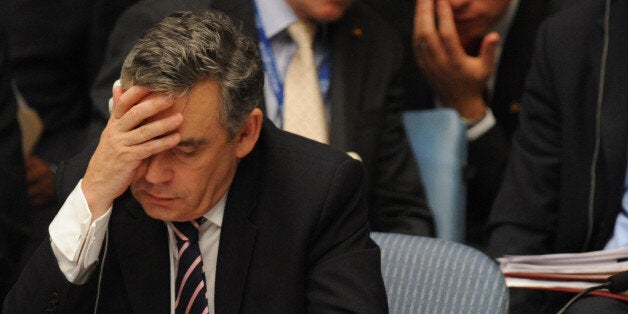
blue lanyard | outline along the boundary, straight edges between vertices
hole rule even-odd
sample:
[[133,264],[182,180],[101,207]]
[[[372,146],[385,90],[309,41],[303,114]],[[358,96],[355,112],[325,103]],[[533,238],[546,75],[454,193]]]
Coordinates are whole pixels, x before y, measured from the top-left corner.
[[[257,7],[255,4],[255,19],[258,32],[261,56],[270,85],[277,101],[277,113],[281,120],[283,120],[284,89],[282,80],[277,67],[269,38],[266,36]],[[326,100],[329,90],[331,73],[329,55],[328,51],[324,56],[321,64],[318,70],[319,80],[319,87],[320,87],[323,99]]]

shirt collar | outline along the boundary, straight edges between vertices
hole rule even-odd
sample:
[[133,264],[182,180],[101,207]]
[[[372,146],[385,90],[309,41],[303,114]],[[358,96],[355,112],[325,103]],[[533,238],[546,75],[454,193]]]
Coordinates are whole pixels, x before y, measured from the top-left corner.
[[213,208],[203,215],[204,218],[208,221],[219,227],[223,226],[222,225],[223,218],[225,209],[228,192],[219,200],[219,201]]
[[290,25],[298,20],[297,16],[289,5],[283,0],[255,0],[255,3],[266,37],[271,38],[285,29]]

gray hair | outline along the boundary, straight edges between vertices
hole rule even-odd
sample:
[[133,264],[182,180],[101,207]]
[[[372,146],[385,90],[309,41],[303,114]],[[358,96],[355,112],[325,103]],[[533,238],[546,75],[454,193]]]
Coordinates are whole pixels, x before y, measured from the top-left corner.
[[194,85],[208,79],[217,81],[220,87],[222,108],[220,114],[221,123],[228,131],[232,139],[237,133],[247,115],[259,104],[262,94],[264,76],[258,50],[254,41],[244,36],[241,32],[225,14],[212,10],[201,12],[182,11],[174,13],[149,30],[137,42],[124,62],[121,73],[122,88],[127,89],[134,85],[141,85],[155,92],[160,92],[176,97],[186,95]]

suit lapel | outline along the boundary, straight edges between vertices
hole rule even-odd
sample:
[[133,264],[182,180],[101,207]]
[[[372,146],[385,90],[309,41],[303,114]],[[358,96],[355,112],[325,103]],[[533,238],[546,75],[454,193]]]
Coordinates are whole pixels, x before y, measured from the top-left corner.
[[116,250],[120,264],[120,269],[127,292],[134,312],[141,313],[165,313],[164,309],[170,309],[170,264],[167,234],[167,230],[163,222],[149,218],[128,191],[125,196],[119,199],[114,206],[117,210],[116,215],[112,216],[109,229],[112,243]]
[[504,42],[499,64],[495,80],[494,94],[490,102],[491,108],[497,119],[506,130],[508,134],[512,134],[518,122],[519,102],[524,89],[526,75],[531,63],[536,33],[538,26],[549,13],[549,3],[545,0],[526,0],[521,1]]
[[367,39],[370,35],[367,28],[362,21],[357,18],[357,14],[353,14],[356,4],[354,4],[347,12],[344,18],[339,22],[329,26],[329,37],[331,49],[331,76],[329,96],[331,121],[330,126],[330,144],[335,147],[344,150],[350,149],[347,139],[354,138],[353,134],[356,121],[351,120],[357,116],[357,111],[360,106],[365,83],[363,79],[368,60],[368,54]]
[[[240,310],[249,268],[257,233],[257,227],[249,221],[249,217],[256,204],[258,185],[260,181],[259,171],[258,148],[255,148],[249,155],[240,162],[233,182],[230,188],[224,214],[218,255],[215,288],[215,307],[216,313],[238,313]],[[265,120],[264,125],[273,124],[269,120]],[[262,140],[261,136],[257,146],[259,147]],[[266,125],[262,131],[267,128]]]

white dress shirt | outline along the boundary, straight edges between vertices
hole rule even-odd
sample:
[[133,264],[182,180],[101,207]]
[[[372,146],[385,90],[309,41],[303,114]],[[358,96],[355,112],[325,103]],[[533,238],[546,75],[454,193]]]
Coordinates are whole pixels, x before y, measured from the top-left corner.
[[[57,259],[60,268],[68,281],[77,284],[85,283],[94,272],[103,243],[111,214],[114,209],[110,207],[106,214],[91,223],[91,213],[81,188],[82,179],[69,196],[52,222],[49,227],[52,249]],[[214,313],[214,301],[215,279],[220,234],[227,194],[227,192],[214,207],[204,215],[207,221],[201,225],[199,237],[199,245],[202,256],[206,284],[209,313]],[[176,266],[178,261],[176,240],[170,222],[165,222],[168,231],[170,267],[171,313],[174,313]]]

